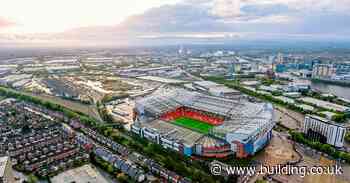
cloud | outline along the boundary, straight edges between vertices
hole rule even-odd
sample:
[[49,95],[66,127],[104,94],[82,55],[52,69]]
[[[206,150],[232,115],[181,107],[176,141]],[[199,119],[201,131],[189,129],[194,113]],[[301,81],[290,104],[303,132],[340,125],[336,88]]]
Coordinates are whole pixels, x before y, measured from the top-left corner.
[[212,15],[224,18],[227,18],[236,17],[240,15],[240,0],[215,0],[214,3],[214,4],[211,10]]
[[95,41],[96,43],[105,41],[116,42],[127,42],[132,39],[150,39],[162,38],[162,40],[172,38],[191,39],[221,39],[225,40],[251,38],[274,38],[278,39],[299,38],[304,37],[322,39],[338,37],[347,37],[350,32],[350,0],[185,0],[179,3],[157,7],[149,9],[143,13],[129,17],[119,24],[114,26],[101,26],[80,28],[68,31],[61,34],[49,35],[44,37],[54,37],[54,40],[61,39]]
[[298,0],[200,0],[185,0],[184,2],[170,5],[166,5],[150,9],[141,14],[129,17],[125,21],[118,25],[101,27],[89,27],[77,29],[54,36],[57,38],[68,39],[107,41],[119,42],[133,39],[155,39],[160,38],[163,40],[173,38],[180,39],[205,39],[209,40],[218,39],[226,40],[250,38],[274,38],[282,39],[306,37],[319,38],[347,37],[350,32],[350,14],[346,11],[342,9],[339,3],[346,4],[346,1],[334,0],[338,4],[332,5],[331,1],[325,0],[304,0],[305,5]]
[[241,2],[243,2],[247,4],[264,5],[274,5],[278,4],[287,6],[295,11],[314,11],[318,12],[323,11],[332,11],[345,12],[349,10],[350,10],[350,1],[348,0],[241,0]]
[[287,13],[292,11],[287,5],[281,4],[247,4],[243,6],[241,11],[245,13],[244,14],[248,16],[250,15],[261,16],[259,17],[265,16],[287,14]]
[[119,27],[124,27],[124,29],[128,29],[129,31],[148,32],[190,32],[195,30],[199,32],[206,31],[212,31],[219,28],[224,28],[223,25],[218,24],[217,18],[209,13],[205,6],[196,6],[192,4],[178,4],[176,5],[169,5],[151,9],[143,14],[131,17],[124,21],[124,23]]
[[158,32],[162,33],[171,32],[240,32],[275,33],[298,34],[338,34],[350,31],[350,13],[346,10],[350,8],[350,1],[346,0],[245,0],[202,0],[198,1],[188,0],[183,3],[173,5],[163,6],[146,11],[145,13],[126,20],[123,25],[129,30],[147,32]]

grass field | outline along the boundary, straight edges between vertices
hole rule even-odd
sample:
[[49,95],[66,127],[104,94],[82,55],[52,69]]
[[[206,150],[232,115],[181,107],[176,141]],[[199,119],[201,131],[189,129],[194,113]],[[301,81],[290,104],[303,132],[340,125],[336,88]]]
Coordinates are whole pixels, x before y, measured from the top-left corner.
[[180,117],[182,118],[175,119],[173,123],[179,126],[190,129],[194,131],[195,131],[206,134],[210,131],[211,128],[213,128],[213,125],[208,124],[201,121],[185,117]]

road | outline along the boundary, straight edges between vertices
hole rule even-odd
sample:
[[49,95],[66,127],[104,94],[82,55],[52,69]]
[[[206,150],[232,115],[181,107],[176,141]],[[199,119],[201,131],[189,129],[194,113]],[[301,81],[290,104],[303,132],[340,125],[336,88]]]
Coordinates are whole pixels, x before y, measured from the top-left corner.
[[303,114],[293,111],[290,110],[280,106],[274,105],[275,111],[275,119],[276,121],[280,121],[283,125],[291,129],[297,130],[302,128],[304,119],[305,116]]

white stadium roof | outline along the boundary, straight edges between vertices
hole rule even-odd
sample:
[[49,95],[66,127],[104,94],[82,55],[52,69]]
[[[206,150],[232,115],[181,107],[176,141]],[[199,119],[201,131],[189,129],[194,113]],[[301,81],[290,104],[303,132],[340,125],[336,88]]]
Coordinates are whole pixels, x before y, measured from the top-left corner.
[[224,117],[225,121],[222,125],[214,127],[211,133],[224,139],[226,134],[230,133],[235,135],[237,139],[243,140],[257,135],[261,131],[267,128],[272,128],[273,124],[272,120],[273,118],[273,108],[271,104],[265,103],[254,103],[244,100],[233,100],[211,96],[196,92],[189,91],[182,89],[166,89],[162,88],[151,95],[136,101],[137,107],[142,109],[157,118],[160,115],[166,112],[171,111],[179,107],[183,106],[220,115]]

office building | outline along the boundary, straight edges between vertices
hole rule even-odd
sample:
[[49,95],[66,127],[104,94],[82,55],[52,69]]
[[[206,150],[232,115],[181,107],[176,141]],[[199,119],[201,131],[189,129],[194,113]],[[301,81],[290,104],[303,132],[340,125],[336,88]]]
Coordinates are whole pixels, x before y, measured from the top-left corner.
[[336,68],[331,64],[316,64],[313,68],[312,77],[315,78],[330,78],[336,74]]
[[332,145],[336,147],[343,147],[344,139],[346,133],[346,129],[343,125],[335,123],[327,119],[312,115],[307,115],[305,118],[303,131],[309,139],[323,143],[326,143]]

